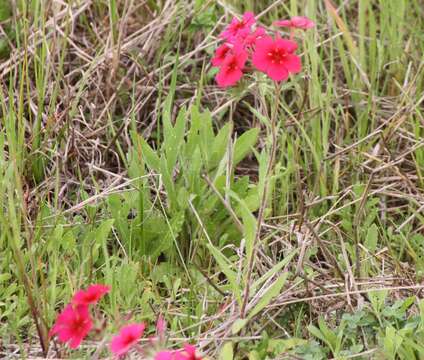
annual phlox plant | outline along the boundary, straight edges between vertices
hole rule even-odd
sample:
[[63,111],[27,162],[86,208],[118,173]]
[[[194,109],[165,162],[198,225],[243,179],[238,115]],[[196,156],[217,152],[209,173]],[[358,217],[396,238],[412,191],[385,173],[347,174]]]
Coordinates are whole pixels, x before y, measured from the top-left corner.
[[211,61],[212,66],[220,68],[215,78],[218,85],[222,87],[229,87],[237,84],[244,74],[256,70],[264,73],[275,82],[279,82],[287,80],[290,74],[295,74],[300,72],[302,68],[301,59],[296,53],[298,45],[294,39],[296,30],[300,29],[304,30],[309,29],[315,26],[314,22],[306,17],[300,16],[295,16],[290,19],[277,21],[272,24],[278,27],[286,27],[290,29],[290,37],[287,39],[282,37],[279,31],[269,32],[264,28],[258,25],[255,16],[252,12],[246,12],[241,19],[235,17],[219,36],[223,42],[216,50],[214,56]]

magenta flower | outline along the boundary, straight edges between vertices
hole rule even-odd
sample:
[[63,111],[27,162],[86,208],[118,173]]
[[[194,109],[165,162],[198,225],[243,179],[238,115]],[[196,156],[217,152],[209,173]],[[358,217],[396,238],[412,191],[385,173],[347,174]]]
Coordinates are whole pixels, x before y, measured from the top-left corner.
[[95,304],[106,294],[110,291],[110,286],[107,286],[99,284],[95,284],[90,286],[85,290],[80,290],[73,296],[72,303],[75,305],[84,305]]
[[155,354],[154,360],[175,360],[175,356],[174,358],[175,352],[166,350],[162,351],[161,351]]
[[282,81],[287,79],[290,73],[297,73],[301,71],[301,62],[299,57],[293,53],[297,50],[297,44],[294,42],[289,40],[285,40],[278,37],[274,40],[271,36],[265,36],[257,41],[255,51],[252,58],[253,65],[259,70],[267,74],[272,79],[276,81]]
[[68,304],[63,311],[59,314],[55,323],[49,333],[50,337],[57,335],[60,342],[65,343],[69,343],[69,347],[73,349],[77,348],[92,328],[92,322],[87,305],[79,305],[75,306],[71,304]]
[[245,46],[250,48],[255,46],[258,39],[262,38],[266,33],[265,29],[261,27],[257,27],[255,31],[249,34],[245,37],[243,41]]
[[243,16],[242,20],[238,20],[235,16],[231,22],[221,34],[220,37],[228,41],[233,42],[239,37],[245,38],[251,31],[251,27],[255,24],[256,20],[255,19],[255,15],[251,12],[246,12]]
[[144,332],[145,328],[145,323],[139,324],[132,324],[125,326],[120,330],[119,334],[112,338],[110,346],[111,351],[117,356],[122,356],[126,354],[134,345],[136,345],[139,340],[142,336]]
[[213,57],[211,61],[213,66],[218,67],[222,65],[226,57],[231,50],[231,46],[230,48],[227,44],[223,44],[216,49],[214,59]]
[[175,353],[175,360],[202,360],[202,358],[199,354],[198,356],[196,350],[195,346],[187,344],[185,344],[184,347],[184,349],[179,351]]
[[224,87],[228,87],[236,84],[240,80],[243,75],[243,70],[248,57],[247,51],[240,46],[234,46],[233,50],[227,55],[222,64],[219,72],[216,77],[216,80],[219,86]]
[[303,29],[309,29],[314,27],[315,23],[310,19],[304,16],[295,16],[288,20],[275,21],[277,22],[273,23],[277,26],[281,27],[285,27]]

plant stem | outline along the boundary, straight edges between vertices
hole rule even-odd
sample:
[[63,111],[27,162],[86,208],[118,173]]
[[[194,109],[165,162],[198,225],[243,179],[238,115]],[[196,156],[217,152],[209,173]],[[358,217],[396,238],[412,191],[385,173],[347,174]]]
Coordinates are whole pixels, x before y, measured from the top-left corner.
[[275,82],[275,106],[271,115],[270,133],[271,139],[271,151],[267,169],[264,184],[261,202],[257,219],[257,223],[255,239],[252,254],[249,260],[247,273],[245,290],[240,315],[242,319],[246,317],[246,310],[250,293],[250,284],[257,251],[257,247],[260,241],[261,230],[265,211],[268,200],[268,191],[270,180],[273,174],[277,148],[277,129],[276,124],[278,113],[281,89],[280,83]]

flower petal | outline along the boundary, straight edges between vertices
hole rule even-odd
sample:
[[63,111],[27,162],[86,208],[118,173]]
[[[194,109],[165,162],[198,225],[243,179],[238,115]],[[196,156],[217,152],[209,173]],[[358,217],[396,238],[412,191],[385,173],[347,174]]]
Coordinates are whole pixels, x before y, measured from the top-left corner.
[[243,16],[243,20],[246,26],[250,27],[252,25],[256,23],[255,14],[252,12],[245,12]]
[[275,45],[277,48],[284,49],[286,52],[291,53],[296,51],[298,46],[296,42],[290,40],[279,38],[278,37],[275,41]]
[[125,354],[137,343],[144,332],[145,326],[144,322],[139,324],[130,324],[125,326],[120,330],[119,334],[113,337],[110,346],[110,350],[116,355],[120,356]]
[[68,304],[62,312],[58,316],[55,323],[49,332],[49,336],[57,336],[60,342],[64,343],[68,342],[71,348],[75,348],[79,346],[81,342],[87,335],[90,331],[93,325],[87,305],[80,305],[76,306],[72,304]]
[[89,286],[86,290],[80,290],[73,296],[72,303],[75,305],[85,305],[94,304],[98,302],[102,297],[110,291],[110,286],[106,286],[101,284],[94,284]]
[[292,54],[288,54],[285,59],[284,65],[289,73],[297,73],[301,71],[302,67],[300,58],[296,55]]
[[76,349],[81,343],[83,339],[83,337],[79,336],[80,337],[75,337],[71,338],[70,342],[69,343],[69,347],[72,349]]
[[242,48],[240,49],[235,51],[235,55],[237,63],[237,66],[241,69],[243,69],[248,58],[248,53]]
[[274,25],[280,27],[292,27],[292,23],[291,20],[282,20],[274,22]]
[[264,36],[257,40],[256,45],[256,51],[263,52],[267,52],[272,49],[274,45],[274,41],[272,37],[267,35],[268,36]]
[[263,52],[256,51],[253,55],[252,58],[252,62],[255,67],[259,70],[264,72],[267,70],[268,64],[268,60],[266,56]]
[[213,66],[218,67],[224,62],[226,56],[231,49],[227,44],[224,44],[222,45],[216,49],[214,59],[213,57],[211,61]]
[[274,64],[270,66],[269,66],[266,72],[269,77],[275,81],[282,81],[287,79],[289,74],[285,67],[286,66]]
[[237,70],[228,71],[227,67],[223,67],[216,77],[216,80],[219,86],[224,87],[228,87],[234,85],[240,80],[243,75],[242,71],[237,69]]
[[306,29],[313,28],[315,25],[315,23],[310,19],[304,16],[295,16],[291,18],[291,23],[292,21],[293,26],[302,29]]
[[161,351],[157,353],[156,354],[154,358],[156,360],[174,360],[174,352],[165,350],[166,351]]
[[274,40],[269,36],[265,36],[259,39],[258,39],[256,43],[256,47],[252,57],[252,62],[255,67],[259,70],[265,72],[270,64],[270,61],[268,57],[268,53],[273,50],[274,46]]
[[129,350],[129,346],[124,343],[121,337],[116,336],[116,337],[113,338],[110,344],[110,350],[116,355],[121,355],[125,353]]

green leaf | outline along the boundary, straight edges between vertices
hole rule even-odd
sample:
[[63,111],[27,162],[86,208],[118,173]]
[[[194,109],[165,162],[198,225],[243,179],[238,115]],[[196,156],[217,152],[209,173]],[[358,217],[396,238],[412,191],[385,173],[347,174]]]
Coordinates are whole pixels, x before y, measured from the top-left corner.
[[236,165],[248,155],[251,151],[253,146],[256,144],[260,130],[258,128],[254,128],[249,130],[239,137],[236,141],[234,147],[233,164]]
[[179,49],[178,49],[176,57],[172,74],[170,86],[168,94],[165,100],[162,115],[164,135],[165,140],[171,136],[172,130],[171,118],[173,101],[176,89],[177,73],[179,62]]
[[380,314],[382,310],[389,291],[381,289],[383,290],[378,290],[370,291],[368,294],[369,299],[371,303],[373,310],[377,316],[380,316]]
[[231,127],[231,123],[226,123],[220,130],[214,140],[212,146],[212,153],[209,168],[212,168],[217,166],[224,156],[227,150],[227,145],[230,137]]
[[230,196],[234,198],[238,202],[239,206],[237,210],[241,214],[243,221],[243,233],[246,243],[246,255],[248,260],[250,259],[253,253],[256,234],[257,225],[257,221],[255,217],[250,211],[244,201],[238,197],[239,196],[230,190]]
[[[168,249],[174,242],[175,247],[179,246],[176,240],[178,236],[181,232],[185,221],[185,214],[183,210],[174,214],[169,223],[169,227],[168,232],[164,239],[160,240],[159,250],[164,251]],[[155,257],[159,256],[159,252],[155,252]]]
[[201,120],[199,115],[197,111],[196,111],[193,106],[190,110],[191,121],[190,124],[190,128],[187,135],[187,144],[185,148],[185,157],[190,160],[196,148],[200,146],[200,136],[199,134],[201,126]]
[[337,337],[335,333],[327,326],[323,318],[319,316],[318,323],[319,327],[324,337],[326,342],[334,352],[337,346]]
[[243,327],[247,324],[248,320],[249,319],[238,319],[233,323],[232,328],[232,334],[235,335],[239,333]]
[[270,120],[267,117],[262,114],[256,109],[249,104],[247,103],[245,103],[249,109],[253,114],[255,116],[261,121],[261,123],[267,126],[271,125],[270,124]]
[[232,342],[227,342],[223,346],[219,356],[219,360],[233,360],[233,355],[234,357],[233,350],[233,346]]
[[181,146],[182,146],[184,138],[186,116],[186,112],[183,107],[178,114],[176,122],[175,127],[170,126],[167,132],[163,133],[168,135],[165,137],[164,144],[167,161],[167,168],[169,173],[172,173],[177,161]]
[[378,227],[375,225],[377,224],[372,224],[368,229],[365,242],[365,247],[372,253],[374,253],[377,247],[378,237]]
[[141,144],[142,151],[142,155],[148,167],[158,173],[160,173],[160,160],[156,153],[144,139],[140,136],[139,137]]
[[108,237],[110,233],[115,220],[113,219],[109,219],[104,221],[103,221],[100,226],[96,229],[95,238],[97,242],[102,243],[106,242],[107,238]]
[[159,172],[161,174],[163,183],[171,206],[176,203],[175,187],[171,174],[168,169],[167,164],[165,157],[161,157],[160,161],[160,165]]
[[239,286],[237,282],[237,275],[230,267],[231,265],[228,259],[216,248],[211,244],[207,244],[207,247],[214,257],[221,271],[225,274],[238,301],[241,306],[241,297],[240,290]]
[[[143,227],[143,238],[140,239],[140,243],[138,249],[142,255],[147,255],[151,257],[151,259],[155,261],[159,255],[163,252],[168,250],[173,244],[173,240],[169,230],[169,226],[164,217],[162,216],[158,216],[152,213],[145,219],[142,225]],[[176,219],[176,216],[173,216],[173,219]]]
[[255,292],[255,289],[263,283],[273,276],[278,272],[290,262],[294,256],[294,255],[298,253],[298,249],[296,249],[290,253],[281,261],[275,265],[262,276],[251,285],[252,292]]
[[6,273],[2,274],[0,274],[0,283],[2,283],[8,281],[12,276],[10,274]]
[[269,342],[268,347],[268,351],[272,352],[276,355],[279,355],[285,353],[289,350],[307,343],[307,340],[296,338],[290,338],[288,339],[270,339]]
[[187,164],[188,170],[189,189],[193,190],[197,188],[200,181],[200,174],[202,165],[202,161],[201,152],[199,147],[197,147],[191,155],[191,161]]
[[202,154],[205,164],[210,164],[212,155],[211,151],[215,137],[212,125],[212,119],[211,112],[207,111],[200,113],[196,106],[195,108],[194,106],[193,111],[194,116],[198,117],[200,122],[199,134],[200,136],[200,142],[199,144],[202,151]]
[[108,219],[110,220],[103,221],[100,226],[96,229],[95,235],[95,239],[97,243],[101,246],[103,253],[104,258],[107,271],[109,274],[110,268],[110,264],[108,255],[107,244],[107,239],[114,223],[114,219]]
[[424,332],[424,299],[421,299],[418,304],[419,309],[420,323],[420,331]]
[[261,297],[261,298],[254,308],[251,310],[248,316],[248,320],[252,318],[265,308],[271,302],[273,298],[280,294],[281,290],[283,287],[288,277],[289,273],[287,272],[286,272],[275,281],[267,290]]
[[391,326],[387,326],[386,331],[383,342],[384,350],[385,353],[387,357],[387,359],[396,359],[396,354],[403,340],[402,336],[398,335],[395,328]]
[[322,332],[315,326],[311,324],[307,327],[307,328],[309,332],[310,333],[314,336],[319,339],[325,343],[326,343],[326,339]]
[[248,356],[248,360],[261,360],[260,354],[255,350],[254,350],[250,352]]
[[11,5],[10,0],[0,0],[0,22],[3,22],[9,19],[12,15],[12,9]]

